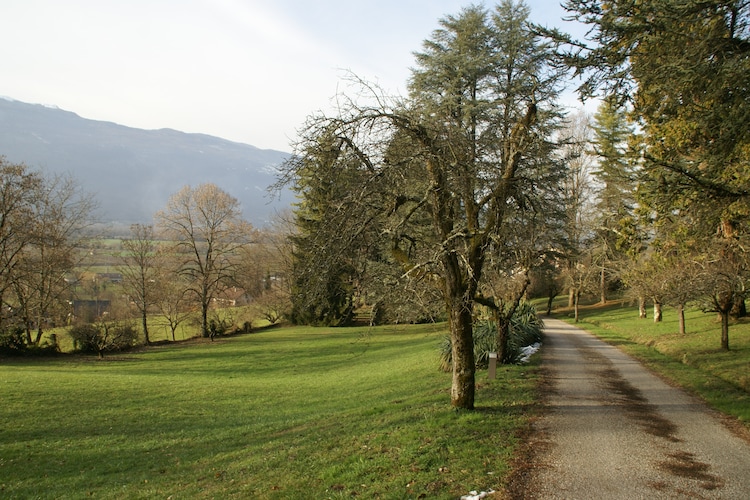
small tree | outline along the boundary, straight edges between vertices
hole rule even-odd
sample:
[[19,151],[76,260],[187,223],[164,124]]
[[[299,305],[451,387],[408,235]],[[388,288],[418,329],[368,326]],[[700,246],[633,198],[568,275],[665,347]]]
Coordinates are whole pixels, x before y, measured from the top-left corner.
[[83,352],[88,352],[97,353],[99,358],[103,358],[105,352],[120,351],[133,347],[138,342],[138,333],[131,323],[107,319],[106,317],[102,317],[95,323],[78,325],[69,329],[69,335],[73,339],[76,350]]
[[723,239],[715,242],[714,252],[707,254],[701,262],[702,272],[702,278],[701,283],[704,296],[703,310],[709,312],[717,312],[721,320],[721,348],[729,351],[729,320],[731,312],[737,301],[746,297],[748,288],[750,284],[750,262],[742,247],[733,242]]
[[147,318],[150,307],[156,302],[156,292],[155,288],[156,282],[159,256],[154,238],[153,226],[149,225],[135,224],[131,226],[131,238],[121,240],[124,252],[121,258],[122,264],[119,268],[123,278],[123,289],[137,309],[140,314],[145,343],[150,344]]
[[195,296],[189,289],[189,285],[184,277],[179,274],[179,263],[164,255],[160,260],[160,266],[155,279],[154,306],[161,316],[167,320],[167,325],[171,334],[172,341],[176,341],[176,330],[192,315],[200,309]]

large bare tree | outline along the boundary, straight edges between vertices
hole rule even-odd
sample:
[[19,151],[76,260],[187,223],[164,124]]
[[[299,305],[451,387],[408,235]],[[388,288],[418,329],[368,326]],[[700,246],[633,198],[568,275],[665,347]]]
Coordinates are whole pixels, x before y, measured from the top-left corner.
[[209,337],[208,312],[213,299],[233,282],[238,265],[238,251],[250,241],[252,228],[249,223],[243,220],[238,200],[214,184],[206,183],[193,188],[187,185],[170,198],[165,209],[156,213],[156,219],[166,238],[174,242],[174,250],[180,259],[179,274],[187,278],[189,291],[194,294],[201,306],[201,333],[203,337]]

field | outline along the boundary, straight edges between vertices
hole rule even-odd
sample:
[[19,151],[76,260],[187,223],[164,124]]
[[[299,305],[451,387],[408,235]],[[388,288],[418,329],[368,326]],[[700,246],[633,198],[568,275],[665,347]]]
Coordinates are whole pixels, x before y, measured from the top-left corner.
[[497,380],[487,381],[485,372],[478,372],[477,411],[454,411],[449,404],[450,374],[438,371],[438,344],[445,331],[445,325],[343,329],[275,328],[212,342],[197,340],[104,357],[66,356],[50,359],[0,359],[0,498],[285,498],[457,498],[471,491],[501,488],[521,429],[525,428],[534,409],[534,394],[538,378],[536,364],[500,368]]
[[[730,351],[723,351],[720,347],[720,323],[715,314],[693,309],[686,310],[686,335],[679,335],[677,314],[674,309],[664,308],[664,321],[655,324],[652,319],[639,319],[637,308],[630,305],[614,301],[605,306],[590,306],[582,309],[578,326],[589,331],[641,360],[652,369],[699,396],[719,411],[736,418],[750,429],[750,318],[745,318],[732,321],[729,333]],[[560,310],[557,317],[574,323],[566,311]]]

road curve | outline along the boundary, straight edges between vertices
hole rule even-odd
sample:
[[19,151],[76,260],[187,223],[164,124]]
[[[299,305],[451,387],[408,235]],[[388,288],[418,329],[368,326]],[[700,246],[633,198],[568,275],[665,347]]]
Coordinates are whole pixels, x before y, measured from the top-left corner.
[[721,417],[690,395],[667,384],[630,357],[582,330],[558,320],[546,319],[543,365],[547,370],[551,384],[545,415],[536,424],[531,446],[537,449],[524,474],[523,497],[540,499],[750,499],[750,444],[727,427]]

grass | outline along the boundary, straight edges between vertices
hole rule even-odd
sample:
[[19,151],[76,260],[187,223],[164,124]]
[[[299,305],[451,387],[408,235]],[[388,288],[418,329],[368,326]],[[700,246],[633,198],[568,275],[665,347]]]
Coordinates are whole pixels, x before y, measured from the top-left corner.
[[254,334],[154,348],[98,360],[75,355],[43,360],[0,360],[0,466],[0,498],[316,498],[456,498],[473,490],[499,489],[503,485],[518,438],[533,409],[538,373],[535,365],[500,367],[497,380],[487,381],[485,372],[478,372],[477,411],[451,410],[449,403],[450,374],[438,371],[438,345],[445,332],[443,325],[337,329],[277,328]]
[[[617,302],[605,305],[582,308],[578,325],[644,362],[650,368],[702,398],[711,406],[725,414],[736,418],[750,429],[750,321],[746,319],[737,320],[729,327],[730,351],[720,349],[720,324],[715,314],[707,314],[695,309],[686,310],[686,335],[679,335],[677,314],[674,309],[664,308],[664,321],[655,324],[652,319],[639,319],[637,308]],[[558,316],[572,323],[572,319],[565,311]]]

